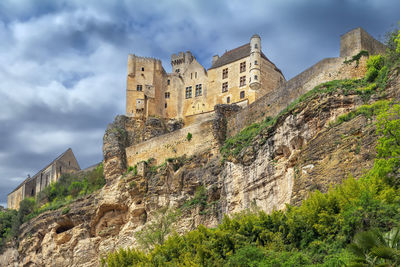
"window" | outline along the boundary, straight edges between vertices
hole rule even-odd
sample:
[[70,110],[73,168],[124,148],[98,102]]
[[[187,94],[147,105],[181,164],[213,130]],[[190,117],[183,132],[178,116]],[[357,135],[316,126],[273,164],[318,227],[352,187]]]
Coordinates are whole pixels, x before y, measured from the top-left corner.
[[201,96],[202,94],[202,84],[197,84],[196,87],[195,96]]
[[170,92],[165,92],[165,96],[166,100],[168,98],[170,98]]
[[165,108],[167,108],[167,103],[165,103]]
[[223,93],[228,91],[228,82],[224,82],[222,85],[222,91]]
[[144,67],[143,66],[141,70],[144,71]]
[[186,87],[186,99],[193,97],[192,96],[192,87],[190,86],[188,87]]
[[193,73],[191,73],[191,79],[193,79]]
[[181,71],[178,69],[176,69],[175,72],[178,73]]
[[195,78],[197,78],[197,72],[195,72]]
[[241,73],[246,71],[246,62],[242,62],[241,64],[240,62],[240,71]]
[[245,91],[241,91],[240,94],[240,99],[243,99],[245,96]]
[[256,61],[255,59],[254,65],[258,65],[257,59]]
[[258,47],[258,45],[256,43],[254,47],[256,50]]
[[60,175],[62,172],[62,167],[60,165],[59,170]]
[[230,101],[230,97],[227,97],[227,102],[229,105]]
[[137,91],[142,91],[142,85],[137,85]]
[[228,77],[228,68],[224,69],[223,68],[222,75],[223,80],[224,79]]
[[254,77],[254,80],[258,80],[258,76],[256,74]]
[[242,76],[241,78],[240,76],[240,87],[247,85],[246,84],[246,76]]
[[170,79],[167,80],[167,85],[170,85]]

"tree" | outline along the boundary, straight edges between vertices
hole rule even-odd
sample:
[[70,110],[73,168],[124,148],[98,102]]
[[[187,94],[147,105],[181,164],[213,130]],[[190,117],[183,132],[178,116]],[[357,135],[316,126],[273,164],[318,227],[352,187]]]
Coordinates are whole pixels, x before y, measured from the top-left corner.
[[177,220],[180,216],[180,210],[172,211],[166,207],[161,209],[155,213],[154,220],[144,226],[144,227],[140,232],[135,233],[135,237],[137,241],[143,248],[148,250],[153,248],[157,245],[161,245],[164,244],[167,235],[171,233],[173,229],[172,226]]
[[386,234],[382,234],[379,230],[371,230],[359,233],[355,235],[353,243],[349,245],[349,249],[356,257],[353,261],[350,266],[400,266],[400,228],[396,228]]

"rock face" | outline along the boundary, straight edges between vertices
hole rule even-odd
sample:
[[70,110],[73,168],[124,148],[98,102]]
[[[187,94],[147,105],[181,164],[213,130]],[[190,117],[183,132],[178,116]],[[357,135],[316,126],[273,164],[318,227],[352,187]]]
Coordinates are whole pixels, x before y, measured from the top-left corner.
[[[193,229],[201,224],[214,228],[221,220],[224,214],[228,214],[256,206],[268,212],[274,209],[284,209],[286,203],[298,204],[311,192],[317,189],[323,192],[327,191],[330,185],[338,183],[350,175],[358,177],[374,163],[376,136],[373,122],[362,116],[335,126],[329,124],[339,116],[363,104],[363,100],[357,95],[330,94],[318,97],[298,105],[296,109],[280,117],[274,127],[265,129],[253,140],[252,144],[235,157],[223,161],[220,155],[209,151],[192,157],[171,159],[161,166],[138,166],[138,174],[131,173],[120,175],[126,171],[122,150],[126,145],[181,127],[173,122],[169,124],[154,120],[144,122],[121,116],[117,117],[114,123],[106,130],[104,150],[105,162],[117,170],[107,173],[108,177],[117,177],[109,180],[106,186],[99,191],[78,200],[56,211],[46,211],[22,226],[17,248],[8,247],[0,257],[0,262],[12,266],[98,266],[102,255],[118,249],[137,245],[134,233],[141,230],[149,222],[153,220],[157,210],[165,207],[180,208],[183,213],[176,225],[177,232],[184,232]],[[385,98],[399,98],[399,78],[389,80],[389,86],[386,90]],[[134,131],[142,122],[145,130],[139,133]],[[192,201],[200,195],[206,202]],[[222,120],[216,124],[220,130]]]
[[123,174],[127,168],[127,161],[125,151],[126,147],[145,141],[157,136],[183,128],[183,122],[175,119],[166,120],[158,118],[153,118],[151,117],[146,120],[138,119],[122,115],[118,115],[115,119],[113,123],[109,124],[103,138],[103,152],[105,176],[107,180],[113,179]]

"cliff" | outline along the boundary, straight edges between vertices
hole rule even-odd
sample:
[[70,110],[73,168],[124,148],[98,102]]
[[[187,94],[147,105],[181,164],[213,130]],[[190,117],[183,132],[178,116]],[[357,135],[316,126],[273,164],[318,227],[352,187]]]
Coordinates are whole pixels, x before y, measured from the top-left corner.
[[[372,119],[361,115],[348,122],[334,123],[339,115],[349,112],[364,104],[373,103],[381,99],[399,99],[399,77],[395,71],[390,77],[385,92],[372,95],[370,99],[353,91],[346,91],[340,86],[334,90],[328,90],[332,84],[325,85],[279,115],[271,125],[260,130],[247,147],[235,154],[228,151],[223,155],[214,150],[204,151],[189,157],[172,158],[159,165],[144,164],[135,171],[126,172],[123,149],[133,140],[141,140],[179,129],[179,123],[173,122],[171,127],[159,121],[148,122],[142,133],[135,132],[134,122],[125,117],[118,117],[105,133],[105,161],[115,162],[108,169],[118,171],[109,174],[107,185],[99,191],[69,204],[68,208],[45,212],[21,226],[17,248],[9,247],[0,257],[0,261],[7,266],[98,266],[100,257],[119,248],[136,246],[134,234],[154,218],[156,211],[166,207],[181,208],[183,214],[176,227],[181,233],[195,228],[201,224],[213,228],[220,222],[224,214],[231,214],[251,207],[255,205],[268,212],[274,209],[284,209],[286,203],[299,204],[311,192],[317,189],[325,193],[331,185],[339,183],[350,175],[358,176],[372,165],[375,153],[376,134]],[[224,139],[224,115],[215,118],[216,138]],[[193,201],[200,193],[204,195],[205,203]],[[227,116],[233,111],[229,109],[221,112]]]

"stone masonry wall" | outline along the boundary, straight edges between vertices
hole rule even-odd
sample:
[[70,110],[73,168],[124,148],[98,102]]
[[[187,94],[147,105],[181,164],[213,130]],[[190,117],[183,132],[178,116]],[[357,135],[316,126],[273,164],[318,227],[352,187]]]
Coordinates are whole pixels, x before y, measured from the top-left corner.
[[227,136],[232,136],[236,134],[242,129],[252,123],[257,122],[268,116],[275,116],[292,102],[305,93],[311,90],[320,83],[338,79],[355,78],[360,78],[365,74],[366,66],[366,59],[364,56],[357,67],[355,62],[351,64],[343,64],[344,58],[328,58],[324,59],[290,80],[270,93],[268,93],[253,103],[227,118],[228,123],[227,128]]
[[[128,166],[133,166],[142,161],[146,161],[151,158],[154,158],[157,165],[163,163],[165,159],[186,155],[187,156],[191,156],[197,153],[203,152],[209,149],[213,149],[219,147],[213,133],[213,120],[209,120],[192,125],[164,135],[152,138],[152,139],[126,148],[127,162]],[[190,132],[192,136],[191,141],[186,138]]]

